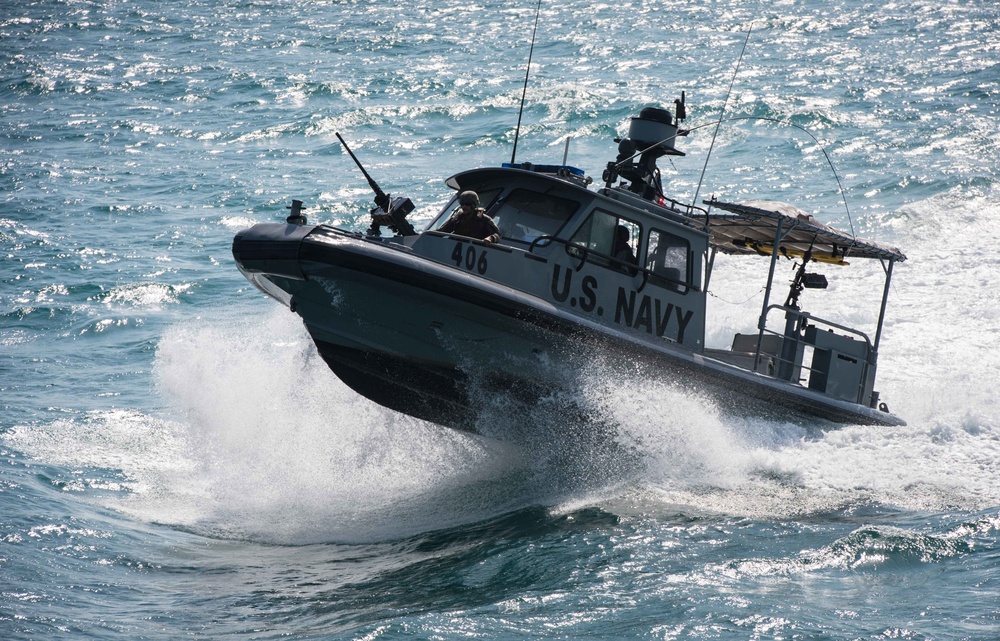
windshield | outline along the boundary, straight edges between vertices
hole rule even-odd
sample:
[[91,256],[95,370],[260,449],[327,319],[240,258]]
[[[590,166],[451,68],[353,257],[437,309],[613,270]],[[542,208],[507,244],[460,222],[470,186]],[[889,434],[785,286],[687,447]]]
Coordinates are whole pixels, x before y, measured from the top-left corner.
[[[506,196],[498,199],[502,188],[482,188],[472,190],[478,193],[481,204],[500,229],[501,237],[506,241],[527,244],[542,236],[554,236],[560,231],[565,223],[579,208],[581,204],[576,201],[524,189],[515,189]],[[458,210],[457,193],[449,201],[438,216],[427,226],[426,230],[436,230],[446,222]]]
[[542,236],[555,236],[566,222],[579,208],[580,204],[576,201],[522,189],[518,189],[511,192],[494,211],[490,212],[504,239],[521,243],[529,243]]
[[[453,215],[458,212],[458,192],[456,192],[440,212],[426,227],[424,231],[430,231],[438,229],[441,226]],[[479,196],[481,206],[485,208],[488,212],[493,205],[495,200],[502,190],[498,188],[484,189],[474,189]]]

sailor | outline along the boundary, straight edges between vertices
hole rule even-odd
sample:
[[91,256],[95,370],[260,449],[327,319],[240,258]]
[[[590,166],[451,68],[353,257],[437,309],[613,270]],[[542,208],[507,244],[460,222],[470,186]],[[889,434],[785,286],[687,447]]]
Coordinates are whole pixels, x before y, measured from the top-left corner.
[[[614,242],[612,252],[612,256],[618,260],[635,265],[636,263],[636,257],[629,243],[630,237],[630,233],[627,227],[619,224],[616,228]],[[615,268],[631,275],[636,273],[635,269],[616,263]]]
[[463,191],[458,197],[460,209],[447,220],[437,231],[478,239],[487,244],[497,243],[500,239],[500,230],[492,218],[488,216],[480,205],[478,194],[474,191]]

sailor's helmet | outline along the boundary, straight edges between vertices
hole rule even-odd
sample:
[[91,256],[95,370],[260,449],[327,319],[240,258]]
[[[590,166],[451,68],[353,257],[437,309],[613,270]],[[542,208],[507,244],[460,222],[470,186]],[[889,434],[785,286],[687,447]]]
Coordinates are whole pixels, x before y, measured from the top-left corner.
[[476,208],[480,208],[480,201],[478,195],[475,191],[468,190],[463,192],[459,195],[459,203],[462,205],[471,205]]

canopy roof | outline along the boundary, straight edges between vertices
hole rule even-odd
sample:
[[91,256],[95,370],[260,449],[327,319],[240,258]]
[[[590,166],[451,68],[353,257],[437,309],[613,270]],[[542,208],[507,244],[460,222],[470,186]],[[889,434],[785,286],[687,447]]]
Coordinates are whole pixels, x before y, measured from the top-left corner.
[[823,224],[804,211],[786,203],[767,201],[752,201],[738,204],[709,200],[704,204],[727,213],[710,213],[707,218],[712,246],[725,253],[771,255],[780,220],[782,234],[778,249],[780,255],[799,258],[808,250],[812,250],[812,258],[819,261],[845,265],[847,258],[874,258],[904,262],[906,257],[899,249],[856,237]]

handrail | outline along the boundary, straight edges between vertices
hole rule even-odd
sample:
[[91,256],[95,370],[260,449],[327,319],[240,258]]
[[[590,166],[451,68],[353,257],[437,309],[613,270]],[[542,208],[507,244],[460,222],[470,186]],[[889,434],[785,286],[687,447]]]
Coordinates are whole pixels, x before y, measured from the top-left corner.
[[426,230],[420,235],[428,235],[441,238],[450,238],[465,242],[482,246],[508,253],[512,253],[514,248],[498,243],[488,243],[483,240],[458,234],[447,232],[443,232],[436,230]]
[[706,221],[701,219],[694,211],[701,212],[707,220],[709,210],[692,203],[687,203],[674,199],[661,196],[663,203],[669,203],[673,207],[668,207],[654,200],[649,200],[620,186],[601,189],[601,193],[609,197],[619,200],[618,195],[653,206],[652,208],[644,208],[646,212],[650,213],[659,218],[670,220],[657,209],[673,214],[675,223],[679,221],[687,225],[708,233],[710,228]]
[[586,262],[587,258],[592,254],[602,259],[608,260],[611,264],[621,266],[634,277],[639,274],[643,275],[642,282],[636,291],[640,294],[651,276],[689,290],[700,292],[701,288],[695,285],[656,273],[635,263],[628,262],[589,248],[584,245],[549,235],[544,235],[536,238],[529,244],[528,253],[534,253],[535,247],[547,247],[554,242],[581,252],[580,261],[574,270],[579,271]]
[[[642,280],[636,292],[641,293],[647,284],[651,276],[675,286],[697,292],[703,291],[699,286],[656,273],[644,267],[603,253],[589,248],[584,245],[549,235],[542,235],[532,240],[527,250],[528,254],[535,254],[535,248],[547,247],[553,243],[559,244],[576,250],[580,252],[579,261],[573,270],[578,272],[592,255],[608,261],[612,265],[621,267],[624,273],[633,277],[641,275]],[[455,238],[511,253],[514,248],[497,243],[487,244],[480,240],[472,238],[434,230],[427,230],[420,234],[443,238]]]
[[[779,310],[783,312],[786,320],[790,316],[802,319],[815,326],[822,326],[839,330],[849,335],[853,335],[863,340],[865,345],[865,354],[863,360],[863,367],[857,387],[856,402],[865,403],[862,397],[868,377],[870,368],[874,365],[872,358],[874,351],[873,345],[867,334],[857,329],[818,317],[794,308],[775,304],[766,308],[757,343],[757,347],[754,353],[753,370],[756,372],[764,353],[762,347],[764,334],[778,336],[782,341],[792,340],[800,344],[818,349],[814,343],[806,341],[803,337],[789,336],[784,333],[767,328],[767,315],[773,310]],[[766,353],[769,358],[781,363],[791,364],[795,368],[797,359],[795,350],[790,359],[783,356],[784,348],[780,354]],[[814,362],[810,361],[808,365],[799,362],[797,367],[806,369],[811,373],[819,372],[826,373],[814,366]],[[802,378],[798,376],[794,381],[789,381],[800,385]]]
[[788,314],[819,323],[852,334],[856,335],[864,339],[869,351],[872,351],[872,343],[867,334],[859,330],[815,316],[809,313],[782,305],[775,304],[768,307],[765,313],[765,318],[772,309],[779,309]]
[[683,208],[687,209],[686,215],[693,216],[693,210],[697,210],[707,215],[708,213],[708,209],[700,207],[692,203],[686,203],[670,198],[662,197],[664,201],[678,208]]

